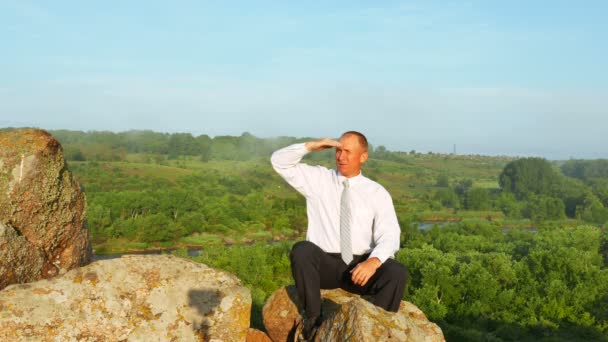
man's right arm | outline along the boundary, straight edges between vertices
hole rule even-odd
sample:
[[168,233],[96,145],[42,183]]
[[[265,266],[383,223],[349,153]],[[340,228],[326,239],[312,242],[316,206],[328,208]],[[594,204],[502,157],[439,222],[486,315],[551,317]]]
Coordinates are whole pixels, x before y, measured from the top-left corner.
[[277,173],[299,192],[308,198],[312,195],[315,189],[318,189],[318,183],[323,174],[327,172],[326,168],[319,166],[311,166],[300,162],[303,157],[309,152],[322,150],[336,146],[340,146],[338,142],[330,139],[320,139],[304,143],[294,144],[281,149],[274,152],[271,157],[271,162],[273,167]]
[[317,151],[324,150],[329,148],[336,147],[336,148],[341,147],[341,143],[337,141],[329,138],[323,138],[305,143],[305,146],[308,151]]

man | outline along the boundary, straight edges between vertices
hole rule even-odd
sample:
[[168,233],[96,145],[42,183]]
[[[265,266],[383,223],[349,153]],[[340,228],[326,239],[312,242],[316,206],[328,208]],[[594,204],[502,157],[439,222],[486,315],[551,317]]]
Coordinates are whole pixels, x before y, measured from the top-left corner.
[[[368,160],[368,145],[366,137],[358,132],[350,131],[343,134],[338,141],[327,138],[289,146],[274,152],[271,158],[272,166],[286,181],[306,198],[308,221],[306,240],[294,244],[290,255],[292,272],[296,285],[298,296],[304,308],[302,336],[306,339],[312,339],[320,322],[321,304],[320,289],[341,288],[354,293],[372,295],[374,304],[389,311],[398,311],[405,286],[407,274],[406,268],[391,258],[399,248],[400,230],[390,194],[379,184],[361,175],[361,166]],[[335,147],[336,171],[320,166],[312,166],[299,162],[307,153]]]

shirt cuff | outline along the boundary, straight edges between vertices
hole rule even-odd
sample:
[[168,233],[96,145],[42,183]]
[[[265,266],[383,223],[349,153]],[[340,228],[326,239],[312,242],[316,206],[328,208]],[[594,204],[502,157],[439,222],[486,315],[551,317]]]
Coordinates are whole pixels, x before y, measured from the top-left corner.
[[297,149],[298,149],[304,154],[306,154],[310,152],[306,147],[306,143],[297,143],[292,146]]
[[387,254],[380,251],[372,251],[372,252],[368,258],[368,259],[374,257],[378,258],[381,262],[382,264],[388,259],[393,256]]

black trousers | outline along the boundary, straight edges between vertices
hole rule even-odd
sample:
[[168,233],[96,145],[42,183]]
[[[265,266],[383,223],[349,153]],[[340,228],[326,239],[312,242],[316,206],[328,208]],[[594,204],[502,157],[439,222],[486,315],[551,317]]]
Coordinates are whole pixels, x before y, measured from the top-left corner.
[[364,295],[373,295],[372,303],[388,311],[397,312],[404,292],[408,272],[405,266],[392,259],[388,259],[379,267],[375,273],[363,287],[352,283],[350,271],[359,263],[367,259],[370,254],[360,255],[355,255],[353,261],[348,265],[344,263],[339,253],[333,254],[327,253],[310,241],[300,241],[293,246],[290,256],[292,273],[296,286],[299,299],[305,310],[306,317],[320,316],[321,310],[321,289],[330,289],[341,288],[349,292]]

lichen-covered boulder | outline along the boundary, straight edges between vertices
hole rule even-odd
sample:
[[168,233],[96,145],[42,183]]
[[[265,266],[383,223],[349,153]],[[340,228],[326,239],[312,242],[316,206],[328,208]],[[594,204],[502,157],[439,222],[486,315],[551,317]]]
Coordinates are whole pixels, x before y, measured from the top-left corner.
[[61,146],[58,141],[45,131],[33,129],[20,129],[0,132],[0,290],[10,284],[28,282],[51,277],[76,267],[84,265],[90,261],[91,251],[85,217],[85,197],[78,184],[67,169]]
[[61,276],[27,284],[14,284],[0,292],[0,341],[226,341],[245,341],[250,323],[251,294],[234,275],[185,259],[167,255],[150,256],[131,256],[94,262],[84,267],[72,270]]
[[246,342],[272,342],[272,341],[268,336],[268,335],[263,332],[253,328],[249,328],[247,335]]
[[[389,312],[377,307],[365,299],[337,288],[336,290],[322,290],[322,307],[324,319],[315,337],[315,341],[413,341],[436,342],[445,341],[442,331],[437,325],[429,321],[422,311],[409,302],[402,301],[398,313]],[[297,329],[299,325],[301,305],[298,301],[294,285],[277,290],[267,301],[263,309],[263,316],[264,324],[269,336],[274,342],[285,341],[293,341],[298,333]]]

